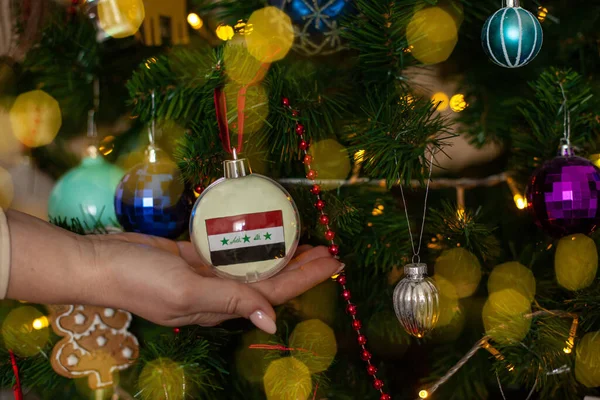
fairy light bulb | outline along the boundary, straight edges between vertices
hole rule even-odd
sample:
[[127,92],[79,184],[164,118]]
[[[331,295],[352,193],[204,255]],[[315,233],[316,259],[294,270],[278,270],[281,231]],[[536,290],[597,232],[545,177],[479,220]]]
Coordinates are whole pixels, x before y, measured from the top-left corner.
[[232,39],[234,35],[234,28],[228,25],[222,24],[216,28],[216,33],[217,37],[223,41],[227,41]]
[[203,25],[203,21],[199,16],[198,14],[194,13],[189,13],[187,17],[187,21],[190,26],[194,29],[197,30],[201,29]]
[[423,390],[419,391],[419,396],[421,399],[425,399],[429,397],[429,394],[427,390]]

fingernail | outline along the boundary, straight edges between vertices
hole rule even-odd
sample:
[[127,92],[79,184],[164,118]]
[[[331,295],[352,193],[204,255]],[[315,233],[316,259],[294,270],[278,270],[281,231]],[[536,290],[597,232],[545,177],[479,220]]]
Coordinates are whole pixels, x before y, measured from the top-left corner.
[[259,310],[251,314],[249,318],[252,323],[258,328],[266,332],[267,333],[272,334],[276,333],[277,328],[274,320],[265,313]]
[[343,271],[346,265],[343,263],[341,263],[341,265],[336,272],[336,274],[338,274]]

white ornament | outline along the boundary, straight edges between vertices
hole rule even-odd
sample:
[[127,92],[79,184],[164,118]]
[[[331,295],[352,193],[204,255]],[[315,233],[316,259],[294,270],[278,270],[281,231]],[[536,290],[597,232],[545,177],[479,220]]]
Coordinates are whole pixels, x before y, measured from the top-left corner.
[[292,257],[298,244],[300,223],[297,209],[291,197],[277,182],[258,174],[252,174],[246,158],[224,162],[225,177],[215,182],[203,191],[195,204],[190,221],[191,238],[201,258],[208,264],[212,265],[217,275],[247,282],[252,282],[268,278],[281,270]]

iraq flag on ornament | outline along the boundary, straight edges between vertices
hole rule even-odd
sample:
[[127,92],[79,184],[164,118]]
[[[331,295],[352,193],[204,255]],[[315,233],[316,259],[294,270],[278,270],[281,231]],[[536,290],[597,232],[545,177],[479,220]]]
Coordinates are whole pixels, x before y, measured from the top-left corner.
[[285,257],[286,252],[285,245],[282,211],[278,210],[210,219],[206,219],[206,225],[212,264],[216,266],[271,260]]

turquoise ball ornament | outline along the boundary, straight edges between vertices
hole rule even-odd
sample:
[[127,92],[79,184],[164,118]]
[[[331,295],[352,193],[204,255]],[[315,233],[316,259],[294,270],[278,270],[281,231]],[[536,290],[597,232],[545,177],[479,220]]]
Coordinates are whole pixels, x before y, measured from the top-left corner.
[[510,68],[517,68],[526,65],[536,57],[542,47],[543,37],[543,32],[539,21],[532,13],[518,6],[518,2],[509,0],[509,6],[502,8],[487,19],[482,30],[482,43],[484,51],[493,62],[503,67]]
[[114,194],[117,186],[124,174],[122,169],[106,161],[100,156],[91,156],[83,159],[79,166],[69,171],[61,177],[51,192],[48,205],[48,212],[50,219],[67,219],[67,223],[76,218],[86,229],[92,230],[99,225],[106,227],[118,226],[114,204]]

